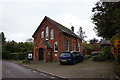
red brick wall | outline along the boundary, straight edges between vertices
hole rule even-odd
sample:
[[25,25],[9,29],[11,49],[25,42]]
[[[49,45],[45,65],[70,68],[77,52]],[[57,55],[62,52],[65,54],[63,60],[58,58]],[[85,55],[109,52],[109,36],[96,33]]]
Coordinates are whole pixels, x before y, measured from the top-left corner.
[[100,49],[86,49],[85,51],[85,55],[91,55],[91,52],[96,51],[100,51]]
[[[38,61],[39,59],[39,48],[44,48],[44,59],[43,60],[44,62],[51,61],[51,55],[52,57],[52,61],[59,61],[59,57],[61,52],[65,51],[66,47],[65,45],[66,43],[66,39],[70,40],[69,41],[69,50],[72,51],[73,49],[73,42],[76,42],[76,49],[78,52],[78,43],[82,44],[80,43],[82,43],[82,41],[77,39],[78,38],[72,37],[69,35],[65,34],[58,29],[59,28],[54,27],[54,25],[53,25],[46,19],[42,24],[38,31],[37,32],[34,37],[34,60]],[[50,43],[53,48],[53,49],[47,49],[47,48],[43,43],[41,39],[41,31],[44,31],[44,39],[45,41],[46,29],[47,25],[49,28],[49,38],[48,42]],[[54,52],[54,43],[56,40],[58,43],[58,52]],[[50,32],[52,28],[54,31],[54,38],[52,41],[50,38]],[[81,53],[82,51],[82,45],[79,46],[81,46]],[[49,52],[52,54],[48,55],[48,53]],[[56,55],[58,56],[55,56]]]

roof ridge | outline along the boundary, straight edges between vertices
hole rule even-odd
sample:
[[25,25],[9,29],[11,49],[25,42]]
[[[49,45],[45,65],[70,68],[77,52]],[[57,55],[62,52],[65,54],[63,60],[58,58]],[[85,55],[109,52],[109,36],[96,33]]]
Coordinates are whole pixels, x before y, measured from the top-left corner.
[[68,28],[64,26],[58,22],[46,16],[45,17],[47,18],[51,21],[56,23],[56,24],[61,26],[57,28],[61,29],[59,28],[62,27],[68,30],[67,32],[65,30],[61,30],[63,31],[69,34],[68,31],[72,33],[72,34],[69,35],[75,34],[72,36],[77,36],[73,31]]
[[45,16],[43,20],[35,32],[34,31],[33,38],[34,36],[42,24],[46,19],[50,21],[51,23],[52,24],[57,28],[62,31],[62,32],[74,37],[76,37],[80,39],[72,30],[66,27],[54,20],[46,16]]

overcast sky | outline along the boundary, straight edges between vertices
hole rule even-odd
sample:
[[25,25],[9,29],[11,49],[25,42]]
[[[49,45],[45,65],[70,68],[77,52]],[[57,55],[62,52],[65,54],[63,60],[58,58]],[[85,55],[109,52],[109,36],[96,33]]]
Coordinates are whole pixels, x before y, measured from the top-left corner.
[[82,27],[86,34],[86,36],[88,36],[85,40],[93,39],[94,37],[98,39],[101,39],[97,37],[95,31],[93,30],[94,26],[94,25],[91,21],[92,11],[91,11],[95,4],[98,0],[1,0],[0,3],[0,16],[1,14],[0,21],[0,32],[4,32],[7,39],[8,40],[14,40],[18,42],[24,42],[27,40],[25,39],[31,38],[33,34],[45,16],[47,16],[56,21],[69,28],[71,28],[71,23],[73,27],[74,25],[75,30],[75,34],[78,31],[79,27]]

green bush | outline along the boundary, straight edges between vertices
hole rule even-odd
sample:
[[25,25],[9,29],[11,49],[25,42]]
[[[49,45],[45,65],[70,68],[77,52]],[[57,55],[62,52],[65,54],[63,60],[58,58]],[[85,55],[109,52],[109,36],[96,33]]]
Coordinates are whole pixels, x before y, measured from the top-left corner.
[[105,46],[98,55],[92,57],[93,61],[103,61],[107,59],[111,59],[114,60],[114,56],[111,52],[111,47],[109,46]]
[[26,58],[27,54],[25,53],[14,53],[4,52],[4,54],[2,54],[3,59],[7,59],[20,60],[24,60]]
[[101,51],[95,51],[91,53],[92,56],[97,55],[101,53]]
[[9,55],[10,51],[2,51],[2,59],[9,59],[10,57],[10,53]]
[[111,46],[105,46],[102,50],[101,54],[107,58],[105,59],[110,59],[114,60],[115,59],[114,56],[111,51]]
[[91,55],[84,55],[84,60],[88,60],[86,59],[91,58]]
[[10,53],[11,57],[11,59],[18,60],[24,60],[26,56],[26,54],[24,53]]
[[92,57],[93,61],[103,61],[107,59],[102,55],[97,55]]

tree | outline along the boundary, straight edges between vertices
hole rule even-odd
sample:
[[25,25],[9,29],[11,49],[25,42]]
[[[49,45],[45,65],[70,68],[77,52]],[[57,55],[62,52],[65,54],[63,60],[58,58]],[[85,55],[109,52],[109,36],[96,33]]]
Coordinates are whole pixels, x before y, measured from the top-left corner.
[[1,32],[2,44],[2,45],[6,42],[6,38],[5,37],[4,32]]
[[25,42],[26,43],[20,42],[18,44],[18,52],[24,52],[22,53],[26,52],[25,53],[28,51],[33,51],[33,43]]
[[108,39],[109,39],[113,38],[111,37],[117,34],[118,33],[120,33],[120,21],[119,23],[120,19],[120,5],[119,7],[120,3],[120,2],[98,2],[96,3],[94,8],[92,8],[92,12],[94,12],[94,14],[91,19],[92,19],[92,20],[95,25],[94,29],[97,33],[98,36],[101,37]]
[[33,38],[29,38],[25,41],[29,43],[33,43]]
[[85,33],[82,29],[82,27],[80,27],[78,32],[77,33],[79,38],[83,40],[84,42],[84,38],[88,37],[84,35],[86,34]]
[[5,43],[4,43],[3,47],[4,47],[3,51],[9,51],[10,53],[17,52],[18,51],[18,47],[17,42],[16,42],[12,40],[13,41],[9,41]]
[[94,38],[89,41],[90,43],[91,44],[99,42],[98,41],[98,39]]

